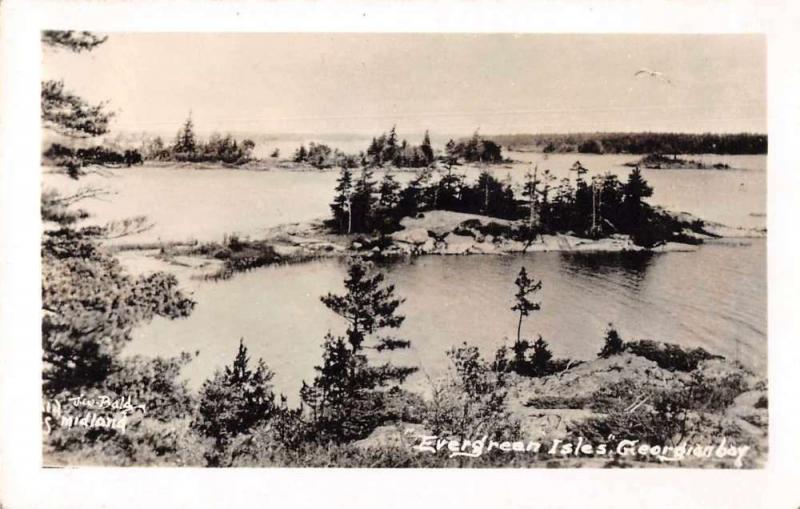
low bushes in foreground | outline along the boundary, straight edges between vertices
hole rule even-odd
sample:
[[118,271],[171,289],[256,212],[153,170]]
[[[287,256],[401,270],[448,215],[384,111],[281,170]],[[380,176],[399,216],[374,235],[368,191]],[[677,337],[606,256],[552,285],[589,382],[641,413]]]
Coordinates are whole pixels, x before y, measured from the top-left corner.
[[606,334],[604,346],[597,356],[605,358],[627,352],[640,356],[653,361],[661,368],[673,371],[692,372],[704,361],[714,359],[723,359],[722,356],[712,354],[700,347],[686,349],[673,344],[666,343],[649,340],[640,340],[627,342],[623,341],[618,332],[614,329],[613,324],[609,324]]

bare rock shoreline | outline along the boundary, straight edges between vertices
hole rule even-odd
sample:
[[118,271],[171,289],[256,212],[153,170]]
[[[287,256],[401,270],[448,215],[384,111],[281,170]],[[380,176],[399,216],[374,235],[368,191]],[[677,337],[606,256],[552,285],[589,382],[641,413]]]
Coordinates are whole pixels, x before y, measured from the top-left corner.
[[[687,229],[682,232],[684,237],[694,243],[669,242],[649,248],[635,244],[628,235],[616,234],[600,239],[582,238],[569,233],[540,235],[529,241],[515,239],[510,233],[515,222],[484,216],[439,210],[434,210],[401,220],[402,229],[386,236],[377,238],[363,234],[344,235],[331,233],[321,220],[304,223],[291,223],[269,228],[257,240],[229,235],[220,243],[177,243],[111,247],[120,251],[140,251],[173,265],[190,269],[194,278],[227,278],[237,272],[268,265],[301,263],[317,259],[353,255],[371,259],[386,259],[430,255],[506,255],[535,252],[579,252],[592,253],[651,252],[689,252],[697,250],[700,243],[739,243],[766,236],[766,230],[734,228],[715,223],[703,222],[703,233]],[[697,219],[685,213],[673,215],[688,225]]]
[[[402,229],[389,235],[390,244],[381,247],[375,246],[371,239],[357,235],[338,235],[327,233],[321,223],[283,225],[269,230],[265,237],[279,254],[291,257],[303,254],[318,256],[352,254],[392,256],[445,255],[464,255],[477,254],[498,255],[531,252],[671,252],[694,251],[699,247],[695,244],[671,242],[651,248],[636,245],[628,235],[617,234],[596,240],[584,238],[569,234],[539,235],[530,243],[510,238],[502,232],[513,225],[512,221],[478,215],[438,210],[423,213],[414,218],[406,217],[401,222]],[[765,238],[766,230],[734,228],[719,224],[706,222],[704,228],[708,235],[685,230],[684,235],[700,242],[715,242],[727,238]],[[693,216],[683,213],[677,217],[688,222],[694,220]]]

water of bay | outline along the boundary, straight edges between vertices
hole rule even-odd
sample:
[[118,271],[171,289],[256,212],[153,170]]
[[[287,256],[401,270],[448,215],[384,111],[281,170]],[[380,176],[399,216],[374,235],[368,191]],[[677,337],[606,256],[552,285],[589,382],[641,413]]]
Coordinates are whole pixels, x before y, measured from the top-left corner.
[[[405,301],[399,310],[407,317],[397,335],[413,341],[411,350],[388,354],[393,361],[419,367],[422,371],[410,380],[411,386],[428,384],[426,375],[435,378],[446,373],[449,365],[445,350],[464,342],[479,346],[484,355],[492,355],[500,345],[509,344],[516,331],[516,319],[512,310],[515,277],[521,265],[543,282],[540,311],[533,314],[523,327],[523,334],[531,339],[540,334],[549,342],[556,357],[592,359],[602,345],[603,331],[612,321],[625,339],[653,339],[702,348],[735,360],[763,373],[766,367],[766,241],[752,240],[743,245],[708,244],[693,252],[652,254],[632,253],[603,254],[543,253],[509,256],[428,256],[380,267]],[[291,397],[296,395],[302,380],[310,381],[321,358],[320,344],[325,333],[343,334],[346,324],[320,302],[319,297],[329,292],[341,292],[346,267],[340,261],[327,260],[292,266],[263,268],[220,282],[187,282],[198,304],[190,318],[174,321],[158,319],[138,330],[126,353],[173,355],[181,351],[200,352],[184,373],[195,386],[233,358],[240,338],[244,338],[253,358],[263,358],[275,373],[275,386]]]
[[[400,310],[407,318],[398,334],[412,341],[413,349],[391,354],[396,361],[420,367],[422,372],[411,379],[411,385],[426,385],[426,377],[443,375],[448,366],[445,350],[464,341],[477,345],[488,356],[517,332],[512,310],[513,280],[522,265],[543,282],[542,309],[525,322],[526,337],[544,336],[556,356],[588,360],[601,348],[604,327],[612,321],[625,339],[646,338],[699,347],[733,358],[763,373],[766,368],[766,240],[747,240],[743,246],[708,244],[693,252],[653,254],[609,254],[534,253],[517,256],[424,257],[381,267],[406,300]],[[173,321],[158,319],[136,330],[126,354],[174,355],[181,351],[200,352],[184,372],[194,387],[232,359],[242,337],[255,358],[262,357],[275,372],[276,388],[294,398],[303,379],[310,380],[319,361],[324,333],[342,334],[346,325],[318,301],[322,294],[341,291],[346,268],[337,260],[329,260],[293,266],[264,268],[215,283],[181,278],[182,286],[191,291],[198,305],[190,318]],[[113,195],[81,204],[97,223],[144,214],[156,224],[152,230],[123,240],[129,242],[197,240],[221,241],[225,234],[236,233],[257,238],[267,228],[289,222],[300,222],[328,216],[337,172],[209,170],[146,167],[110,171],[108,177],[90,176],[77,181],[46,172],[43,185],[67,192],[92,184],[112,190]],[[708,156],[685,157],[729,164],[733,170],[642,170],[655,191],[650,203],[734,226],[761,227],[766,225],[766,156]],[[627,155],[509,153],[516,163],[490,168],[494,175],[519,184],[529,168],[550,169],[558,179],[571,175],[568,168],[579,158],[592,174],[612,172],[624,179],[630,169],[623,164],[638,157]],[[180,270],[147,259],[148,269]],[[142,266],[141,254],[129,253],[127,263]],[[469,180],[476,178],[479,168],[460,168]],[[412,173],[400,172],[399,180],[411,179]]]

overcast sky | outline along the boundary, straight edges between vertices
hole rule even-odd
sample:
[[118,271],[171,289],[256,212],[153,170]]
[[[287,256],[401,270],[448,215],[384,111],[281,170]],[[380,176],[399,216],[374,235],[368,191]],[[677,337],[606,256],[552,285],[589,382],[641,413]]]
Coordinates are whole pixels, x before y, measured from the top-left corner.
[[[373,134],[397,124],[400,133],[468,134],[478,128],[485,134],[535,132],[613,131],[766,132],[766,41],[759,35],[694,36],[624,35],[509,35],[229,34],[109,34],[109,40],[92,52],[80,54],[44,49],[44,78],[64,79],[68,88],[95,102],[107,100],[117,115],[112,129],[174,132],[191,110],[198,131],[245,131],[261,133],[340,133]],[[671,81],[647,75],[633,76],[641,67],[661,72]]]

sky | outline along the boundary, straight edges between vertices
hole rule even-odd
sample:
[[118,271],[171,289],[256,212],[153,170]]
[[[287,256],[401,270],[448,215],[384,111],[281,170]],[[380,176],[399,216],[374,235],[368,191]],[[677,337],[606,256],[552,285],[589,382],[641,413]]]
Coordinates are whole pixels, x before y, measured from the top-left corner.
[[[64,79],[66,87],[93,102],[106,101],[116,114],[111,130],[174,133],[190,112],[198,132],[313,133],[348,133],[372,136],[396,124],[398,132],[467,135],[478,129],[482,134],[608,131],[766,132],[766,39],[759,35],[663,35],[359,34],[182,34],[114,33],[93,52],[76,54],[64,50],[43,49],[44,79]],[[644,68],[664,74],[660,76],[634,73]]]

